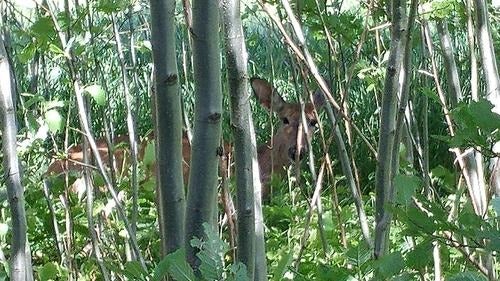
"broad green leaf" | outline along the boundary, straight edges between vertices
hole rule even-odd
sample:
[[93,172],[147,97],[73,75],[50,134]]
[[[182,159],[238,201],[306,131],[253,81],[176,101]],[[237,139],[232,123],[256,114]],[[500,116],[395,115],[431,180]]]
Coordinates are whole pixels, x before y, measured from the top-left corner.
[[47,124],[51,132],[55,133],[61,129],[63,124],[63,119],[59,112],[55,109],[52,109],[45,112],[45,121]]
[[60,55],[65,55],[65,52],[58,46],[54,44],[49,44],[49,51],[55,54]]
[[143,160],[143,164],[147,166],[151,165],[156,162],[155,153],[155,141],[153,140],[149,140],[146,146],[146,147]]
[[117,0],[99,0],[97,6],[98,9],[103,12],[108,14],[125,10],[129,5],[129,1]]
[[382,257],[378,260],[376,261],[375,265],[379,274],[385,278],[389,278],[397,274],[402,270],[404,266],[402,254],[398,252],[393,252]]
[[124,274],[124,273],[123,269],[122,269],[120,264],[113,260],[107,259],[105,259],[104,262],[105,265],[110,271],[115,273],[119,275],[119,276],[123,276]]
[[59,270],[58,269],[58,265],[53,262],[48,262],[50,263],[47,263],[38,269],[38,276],[41,281],[50,280],[56,280],[58,277]]
[[51,18],[48,16],[42,16],[37,19],[32,25],[30,29],[31,33],[37,41],[36,41],[38,46],[47,46],[46,43],[57,40],[56,32]]
[[173,278],[178,281],[186,281],[197,280],[192,269],[186,261],[185,256],[185,251],[179,250],[170,255],[171,263],[168,272]]
[[407,216],[408,214],[408,219],[410,223],[411,224],[407,226],[415,227],[418,232],[423,232],[427,234],[431,234],[435,232],[437,228],[433,219],[433,218],[429,217],[429,214],[426,213],[416,207],[408,207]]
[[431,170],[431,176],[434,180],[435,177],[439,178],[439,181],[443,186],[445,188],[450,192],[454,192],[455,182],[455,173],[449,170],[441,165],[437,166]]
[[473,102],[469,105],[469,109],[470,113],[479,129],[489,132],[500,128],[500,116],[492,111],[493,106],[489,100],[483,99],[479,100],[481,101]]
[[[347,268],[337,267],[338,266],[330,267],[326,266],[322,264],[320,264],[317,269],[317,280],[320,281],[330,281],[328,280],[344,281],[351,280],[351,275],[348,269]],[[275,279],[278,280],[283,280],[281,279]]]
[[290,252],[285,253],[287,254],[282,255],[280,260],[274,271],[272,280],[281,280],[284,275],[288,269],[288,267],[291,263],[293,259],[293,254]]
[[152,281],[161,281],[167,275],[170,265],[170,260],[168,254],[164,259],[159,262],[156,266],[153,273]]
[[95,85],[90,85],[84,88],[84,91],[88,93],[94,100],[98,105],[102,106],[106,105],[106,96],[104,91],[100,85],[97,85],[93,84]]
[[130,261],[125,263],[124,268],[124,275],[132,280],[145,280],[144,276],[146,275],[146,274],[138,261]]
[[20,52],[17,55],[21,63],[25,64],[29,62],[34,56],[36,51],[36,47],[35,44],[31,43],[30,43]]
[[[44,103],[45,101],[44,97],[41,95],[34,95],[30,93],[22,93],[21,96],[23,96],[25,99],[25,108],[29,109],[32,106],[38,103]],[[45,104],[45,107],[47,110],[52,108],[48,108]]]
[[201,250],[197,254],[198,259],[200,260],[200,264],[199,268],[202,275],[205,280],[221,280],[224,269],[224,264],[222,258],[224,253],[228,251],[229,247],[218,235],[218,233],[214,231],[211,225],[207,223],[203,223],[204,230],[206,238],[202,239],[197,238],[193,238],[190,242],[192,246],[197,248]]
[[421,184],[421,180],[416,176],[397,174],[394,179],[394,186],[396,190],[396,202],[402,205],[408,205],[411,201],[412,196],[414,195],[417,189]]
[[468,272],[464,272],[456,274],[447,279],[447,280],[452,281],[484,281],[488,280],[485,276],[479,273],[475,272],[467,271]]
[[249,281],[247,269],[245,265],[243,263],[239,262],[238,263],[232,264],[230,268],[230,271],[232,276],[231,280],[238,281]]
[[161,281],[165,277],[167,273],[173,278],[178,281],[186,281],[197,280],[192,269],[186,261],[185,249],[180,249],[166,256],[156,267],[153,275],[152,280],[157,281]]
[[[64,107],[65,104],[64,101],[56,100],[50,100],[52,101],[48,101],[44,103],[43,102],[43,107],[47,110]],[[40,100],[43,101],[43,98]],[[36,99],[38,98],[33,98]]]
[[431,256],[432,250],[432,246],[431,242],[428,241],[424,241],[417,244],[414,249],[407,254],[406,255],[406,264],[411,268],[417,270],[424,269],[431,261],[432,260],[427,257]]

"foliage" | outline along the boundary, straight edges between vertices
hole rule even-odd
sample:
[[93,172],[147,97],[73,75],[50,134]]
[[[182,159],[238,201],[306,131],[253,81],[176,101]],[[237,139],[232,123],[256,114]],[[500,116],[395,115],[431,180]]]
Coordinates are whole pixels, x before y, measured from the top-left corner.
[[244,281],[248,280],[246,268],[243,264],[239,263],[224,265],[223,257],[229,248],[227,243],[222,240],[212,228],[209,224],[205,223],[204,228],[206,238],[202,239],[194,238],[190,243],[199,249],[197,256],[200,260],[200,264],[199,269],[201,276],[195,275],[194,271],[186,261],[186,254],[184,249],[180,249],[165,256],[152,270],[152,274],[143,271],[137,262],[129,262],[124,265],[123,270],[119,265],[108,262],[108,266],[121,276],[129,278],[131,280],[141,280],[160,281],[164,279],[167,275],[178,281],[209,280],[213,280]]
[[[450,111],[456,135],[451,136],[445,125],[436,85],[428,76],[431,71],[420,31],[414,29],[411,82],[410,141],[415,148],[405,146],[401,151],[400,172],[393,178],[396,195],[394,205],[389,206],[395,220],[391,227],[391,253],[382,259],[374,260],[371,249],[364,243],[359,225],[359,218],[346,177],[339,162],[337,144],[331,141],[333,126],[324,111],[319,111],[320,119],[312,146],[315,157],[313,165],[317,169],[328,153],[331,166],[327,168],[320,198],[322,210],[315,209],[308,218],[315,182],[305,160],[297,176],[295,166],[272,179],[272,198],[264,207],[266,231],[266,253],[271,280],[374,280],[377,273],[388,280],[434,279],[432,257],[434,247],[439,247],[444,277],[448,280],[487,280],[464,254],[465,245],[477,254],[500,250],[499,230],[500,198],[490,199],[487,216],[479,217],[474,212],[449,148],[481,150],[485,159],[496,156],[493,147],[500,139],[500,116],[492,111],[493,105],[488,100],[470,101],[471,79],[470,51],[467,41],[465,2],[453,0],[435,0],[421,2],[421,19],[429,22],[432,40],[436,45],[439,39],[434,30],[435,20],[447,21],[453,40],[462,89],[467,98]],[[73,83],[65,58],[71,53],[85,94],[93,133],[99,137],[127,134],[126,114],[120,68],[111,18],[117,21],[123,43],[136,126],[141,138],[152,130],[151,104],[151,51],[148,3],[144,1],[99,0],[91,5],[76,5],[67,11],[61,6],[53,6],[53,17],[44,8],[9,6],[3,13],[5,31],[10,33],[9,52],[17,82],[18,95],[19,151],[22,161],[28,220],[28,233],[36,279],[42,280],[68,280],[70,276],[84,280],[102,280],[102,274],[92,249],[84,186],[78,184],[79,173],[48,178],[49,188],[47,194],[41,181],[50,162],[68,157],[66,148],[83,140],[76,110]],[[306,34],[309,49],[322,74],[330,80],[334,99],[343,103],[352,123],[339,119],[336,123],[346,141],[347,153],[355,166],[369,226],[374,225],[374,173],[377,162],[361,135],[375,148],[378,140],[381,102],[390,42],[389,13],[382,2],[332,1],[291,1]],[[190,242],[199,249],[200,277],[186,264],[183,249],[162,257],[160,251],[154,177],[148,177],[147,167],[153,164],[155,157],[152,140],[141,163],[139,178],[143,183],[140,188],[137,240],[148,266],[144,271],[138,262],[129,261],[131,253],[123,223],[118,217],[115,204],[97,172],[93,172],[94,196],[91,211],[106,269],[125,280],[161,280],[167,273],[178,280],[246,280],[246,268],[232,261],[225,241],[230,235],[227,224],[217,229],[205,228],[205,237]],[[244,1],[242,15],[249,56],[249,73],[270,80],[286,100],[306,99],[317,87],[306,67],[289,49],[276,27],[255,1]],[[178,68],[187,126],[193,115],[193,72],[191,60],[190,33],[184,20],[181,1],[177,1],[176,20]],[[7,280],[12,233],[6,197],[2,195],[0,218],[0,280]],[[258,143],[265,143],[280,126],[280,120],[255,104],[252,98],[254,121]],[[132,212],[132,192],[127,171],[112,178],[127,216]],[[429,151],[429,176],[421,171],[424,115],[428,117]],[[498,10],[490,9],[492,34],[497,54],[500,46]],[[441,56],[438,51],[434,57],[438,67],[437,71],[444,93],[448,90]],[[276,7],[275,14],[287,23],[281,1],[267,1]],[[224,114],[224,139],[231,139],[228,109]],[[66,32],[68,46],[63,48],[57,29]],[[58,238],[64,242],[63,258],[57,246]],[[484,80],[480,73],[479,92],[484,95]],[[429,190],[423,190],[427,175],[431,178]],[[428,101],[428,111],[423,111],[423,104]]]

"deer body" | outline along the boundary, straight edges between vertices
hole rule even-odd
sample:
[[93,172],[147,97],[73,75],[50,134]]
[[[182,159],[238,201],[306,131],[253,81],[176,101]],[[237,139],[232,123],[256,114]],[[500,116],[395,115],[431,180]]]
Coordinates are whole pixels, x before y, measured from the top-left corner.
[[[311,134],[304,133],[300,103],[287,103],[267,81],[257,78],[251,78],[251,85],[254,93],[261,106],[276,113],[282,122],[275,135],[266,143],[258,146],[258,161],[260,169],[260,176],[263,187],[263,198],[268,197],[269,183],[273,174],[280,173],[297,159],[301,159],[307,150],[307,141],[310,141]],[[68,158],[54,161],[47,170],[46,175],[59,175],[69,171],[79,172],[83,171],[83,148],[81,144],[68,149]],[[127,135],[116,138],[113,153],[116,160],[116,169],[118,174],[124,173],[128,162],[128,152],[126,144],[130,141]],[[304,105],[304,112],[306,125],[311,132],[317,121],[313,108],[321,106],[323,102],[321,95],[317,93],[314,98],[314,105],[310,103]],[[182,140],[182,151],[184,162],[183,167],[184,181],[187,182],[189,172],[190,154],[190,143],[185,133]],[[106,140],[101,139],[96,141],[100,156],[104,163],[109,163],[110,154]],[[140,160],[144,159],[147,146],[152,138],[152,134],[141,142],[138,156]],[[154,173],[156,167],[147,167]],[[230,145],[225,145],[225,149],[229,149]]]

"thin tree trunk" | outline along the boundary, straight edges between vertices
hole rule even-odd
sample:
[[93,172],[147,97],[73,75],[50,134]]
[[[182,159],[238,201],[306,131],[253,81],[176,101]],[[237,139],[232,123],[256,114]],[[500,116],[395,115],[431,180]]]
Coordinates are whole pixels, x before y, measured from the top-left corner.
[[[494,106],[493,111],[500,114],[500,80],[492,38],[488,15],[488,8],[485,0],[474,0],[477,26],[476,27],[477,41],[481,56],[482,63],[486,84],[486,97]],[[490,183],[493,190],[496,196],[500,196],[500,157],[496,157],[491,160],[492,173]],[[500,153],[500,142],[497,142],[494,147],[495,152]]]
[[25,208],[24,189],[21,183],[20,166],[19,160],[17,154],[17,126],[15,105],[13,101],[14,89],[12,74],[3,39],[0,32],[0,122],[2,134],[3,165],[4,175],[9,201],[11,215],[12,235],[12,243],[10,249],[11,253],[10,264],[10,280],[15,281],[26,280],[27,276],[32,274],[32,272],[27,272],[27,267],[32,268],[27,263],[26,249],[27,239],[27,229]]
[[257,162],[257,150],[251,110],[249,102],[251,97],[247,87],[247,54],[240,14],[240,0],[223,0],[221,6],[221,12],[226,48],[226,57],[228,69],[228,89],[231,94],[231,126],[234,138],[235,150],[234,155],[235,163],[237,198],[237,226],[238,230],[237,247],[237,261],[246,264],[249,280],[265,280],[267,276],[254,276],[254,272],[261,273],[266,272],[265,253],[259,253],[258,259],[255,252],[255,243],[260,242],[249,237],[255,237],[255,223],[254,200],[260,200],[260,196],[254,197],[254,187],[261,185],[253,183],[253,174],[258,172],[253,169],[253,163]]
[[[83,176],[85,184],[86,190],[86,212],[90,237],[91,242],[93,251],[93,255],[98,265],[102,275],[102,279],[106,281],[110,280],[109,272],[108,271],[104,264],[101,251],[99,245],[98,235],[97,235],[93,217],[94,191],[91,178],[91,173],[88,167],[84,166]],[[89,158],[88,140],[85,140],[83,146],[83,162],[86,164],[90,163]]]
[[[74,57],[70,53],[65,56],[69,74],[71,78],[73,88],[76,98],[80,123],[83,132],[88,141],[99,171],[103,177],[107,190],[109,191],[116,205],[119,217],[124,223],[124,227],[129,237],[134,253],[138,259],[142,269],[147,270],[146,265],[139,248],[136,237],[133,233],[128,219],[121,203],[109,177],[106,172],[105,167],[101,158],[94,138],[91,132],[84,104],[83,92],[78,75],[75,69]],[[63,49],[67,48],[67,42],[54,13],[50,6],[47,5],[46,10],[50,15],[53,24],[58,36]]]
[[138,212],[138,177],[137,173],[138,169],[138,162],[137,157],[138,153],[133,112],[132,111],[131,95],[129,89],[129,82],[128,75],[125,63],[125,58],[123,53],[123,49],[119,32],[114,15],[112,14],[112,20],[117,52],[118,54],[122,79],[123,92],[127,115],[127,121],[126,121],[128,130],[131,160],[131,167],[132,169],[130,178],[132,193],[132,202],[131,225],[132,235],[136,236]]
[[196,256],[197,250],[189,243],[195,237],[200,238],[204,237],[203,223],[212,224],[217,204],[217,185],[220,137],[221,138],[222,104],[219,39],[217,35],[219,28],[219,18],[218,1],[210,0],[193,0],[193,26],[192,31],[193,35],[193,52],[195,95],[195,108],[193,142],[191,150],[191,161],[188,190],[186,225],[186,233],[185,237],[187,260],[197,272],[199,261]]
[[397,153],[398,140],[396,136],[397,124],[398,92],[401,90],[399,80],[402,69],[402,63],[405,58],[405,54],[406,28],[406,2],[403,0],[392,0],[392,25],[391,48],[386,73],[384,94],[382,100],[380,132],[377,156],[378,155],[377,163],[375,188],[376,192],[376,222],[374,248],[374,254],[376,258],[382,257],[389,250],[389,235],[392,216],[385,206],[393,202],[394,194],[393,180],[397,171],[393,170],[398,166],[393,162]]
[[[428,103],[428,98],[426,95],[422,95],[423,103],[421,114],[422,122],[422,135],[421,146],[419,146],[419,153],[421,158],[422,174],[424,186],[424,192],[428,199],[432,201],[432,195],[429,162],[429,131],[428,112],[429,108]],[[438,281],[442,279],[442,265],[438,241],[433,241],[433,258],[434,280]],[[427,64],[429,53],[425,49],[425,33],[424,28],[421,28],[421,51],[422,61],[420,67],[422,67]],[[429,88],[429,82],[427,77],[423,77],[421,83],[424,88]],[[416,131],[418,134],[418,128]]]
[[[444,20],[437,22],[437,29],[440,38],[441,48],[443,52],[444,64],[447,76],[448,87],[450,94],[450,103],[451,107],[455,107],[463,98],[458,72],[453,53],[453,48],[450,35],[448,31],[447,24]],[[483,173],[482,162],[477,162],[475,156],[476,152],[472,149],[468,149],[463,156],[464,162],[464,169],[466,169],[469,176],[470,188],[476,196],[471,199],[476,201],[475,205],[483,206],[476,215],[482,216],[486,213],[487,196]]]
[[362,196],[358,191],[352,168],[351,167],[351,162],[346,148],[345,141],[340,130],[339,126],[334,113],[329,103],[326,107],[326,110],[331,122],[335,126],[333,131],[333,135],[334,141],[337,145],[337,148],[339,159],[343,173],[346,178],[347,185],[349,186],[354,202],[356,209],[357,214],[359,218],[359,222],[361,230],[364,240],[370,249],[374,248],[373,247],[373,242],[371,238],[370,229],[368,224],[368,220],[364,209],[364,205],[363,201]]
[[[486,98],[492,103],[494,107],[492,111],[500,115],[500,79],[497,64],[497,60],[493,46],[491,30],[489,22],[487,2],[484,0],[474,0],[475,5],[477,28],[477,39],[482,61],[483,71],[486,83]],[[500,157],[493,157],[490,161],[492,166],[490,185],[496,196],[500,196]],[[491,252],[485,260],[485,264],[488,269],[488,278],[491,280],[496,280],[496,276],[494,260]],[[482,158],[478,152],[475,161],[481,161],[481,163],[478,162],[478,171],[480,176],[483,176]],[[494,146],[493,150],[498,153],[500,153],[500,142],[497,142]]]
[[154,106],[155,120],[157,171],[158,206],[160,218],[160,230],[162,237],[162,249],[164,255],[184,246],[184,237],[185,199],[182,169],[182,133],[181,102],[178,84],[178,74],[176,62],[175,41],[175,0],[151,0],[152,37],[155,83],[154,99],[156,105]]

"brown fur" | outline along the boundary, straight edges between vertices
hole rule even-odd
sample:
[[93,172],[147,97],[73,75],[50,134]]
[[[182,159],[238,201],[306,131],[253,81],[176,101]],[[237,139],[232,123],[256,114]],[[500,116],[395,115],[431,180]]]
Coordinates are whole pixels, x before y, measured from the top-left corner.
[[[277,130],[274,136],[266,143],[258,146],[258,160],[260,168],[260,176],[263,186],[263,197],[267,197],[269,193],[269,184],[272,174],[281,174],[285,168],[295,161],[290,152],[294,149],[298,154],[307,152],[307,143],[306,134],[302,133],[302,137],[297,143],[297,137],[302,127],[300,104],[285,102],[273,87],[267,81],[257,78],[251,78],[252,88],[257,99],[262,106],[275,112],[283,123]],[[46,175],[58,175],[69,171],[82,172],[83,148],[81,144],[68,149],[68,158],[54,161],[47,170]],[[116,138],[113,146],[118,173],[124,173],[123,169],[128,166],[129,157],[127,147],[129,140],[127,134]],[[303,107],[309,129],[309,139],[314,131],[314,125],[317,121],[313,109],[322,105],[322,101],[319,97],[315,97],[315,105],[308,103]],[[184,180],[187,184],[189,171],[190,155],[191,148],[186,134],[183,134],[182,145],[182,152],[184,161],[183,168]],[[103,163],[108,164],[109,160],[108,146],[105,140],[99,138],[96,142],[99,153]],[[143,159],[149,142],[155,137],[150,133],[139,145],[139,159]],[[230,144],[224,144],[225,157],[222,158],[227,160],[227,153],[231,152]],[[156,167],[147,167],[151,172],[149,176],[154,173]]]

